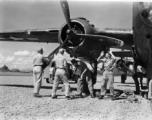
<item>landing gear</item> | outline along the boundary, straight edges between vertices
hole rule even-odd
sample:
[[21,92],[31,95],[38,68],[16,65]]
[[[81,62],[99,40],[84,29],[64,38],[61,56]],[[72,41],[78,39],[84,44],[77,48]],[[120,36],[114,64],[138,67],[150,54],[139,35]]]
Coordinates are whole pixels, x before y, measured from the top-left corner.
[[125,67],[125,62],[122,57],[121,59],[117,61],[116,66],[117,69],[123,71],[123,73],[121,75],[121,83],[125,83],[125,81],[127,78],[127,69],[125,68],[126,66]]
[[91,71],[93,86],[96,82],[97,78],[97,61],[92,61],[94,62],[90,62],[90,63],[94,70],[93,71],[92,73]]
[[135,48],[135,46],[133,45],[131,50],[134,61],[133,68],[134,66],[134,73],[132,77],[135,83],[136,91],[135,89],[135,94],[140,94],[140,89],[138,79],[137,71],[138,61],[139,61],[138,58]]
[[135,94],[140,94],[140,90],[138,78],[137,71],[137,64],[138,63],[134,62],[134,67],[135,73],[132,77],[135,83],[136,91],[135,89]]
[[149,78],[148,82],[148,86],[149,84],[148,89],[149,87],[148,92],[148,99],[151,100],[152,100],[152,79],[150,80]]
[[125,74],[124,72],[121,76],[121,83],[125,83],[125,81],[127,78],[126,72]]

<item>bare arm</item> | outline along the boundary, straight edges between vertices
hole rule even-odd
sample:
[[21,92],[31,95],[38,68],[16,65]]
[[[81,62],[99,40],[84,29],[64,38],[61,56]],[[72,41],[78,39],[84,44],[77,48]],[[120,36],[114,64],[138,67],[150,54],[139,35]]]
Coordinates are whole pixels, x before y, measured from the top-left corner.
[[66,70],[67,74],[69,74],[67,61],[68,60],[64,59],[64,66]]
[[100,58],[103,58],[104,54],[103,50],[97,60],[97,62],[104,62],[104,60]]
[[111,54],[111,59],[112,57],[115,61],[116,57],[113,55],[112,51],[108,52]]
[[88,69],[85,69],[80,76],[81,80],[82,79],[87,70]]
[[44,60],[42,61],[48,63],[49,61],[48,57],[43,57],[42,59]]
[[81,76],[84,75],[87,70],[86,68],[82,73]]

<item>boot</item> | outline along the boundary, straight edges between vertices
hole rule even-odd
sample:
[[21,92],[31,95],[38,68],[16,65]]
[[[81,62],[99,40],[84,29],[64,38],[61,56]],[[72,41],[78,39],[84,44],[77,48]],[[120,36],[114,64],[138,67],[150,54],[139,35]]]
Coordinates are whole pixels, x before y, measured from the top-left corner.
[[43,96],[38,94],[39,93],[35,93],[34,92],[33,97],[40,98]]

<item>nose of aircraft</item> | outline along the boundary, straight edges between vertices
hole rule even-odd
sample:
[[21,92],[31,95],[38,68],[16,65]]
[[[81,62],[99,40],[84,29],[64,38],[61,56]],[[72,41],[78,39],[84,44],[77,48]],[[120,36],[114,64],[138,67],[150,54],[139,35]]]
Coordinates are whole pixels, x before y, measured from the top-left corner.
[[121,47],[125,44],[124,43],[122,40],[120,43],[120,47]]

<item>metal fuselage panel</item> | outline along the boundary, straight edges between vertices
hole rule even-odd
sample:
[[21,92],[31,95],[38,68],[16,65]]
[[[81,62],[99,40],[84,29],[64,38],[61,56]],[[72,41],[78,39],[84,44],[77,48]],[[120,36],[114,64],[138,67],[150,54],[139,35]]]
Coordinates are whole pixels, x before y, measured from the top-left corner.
[[150,3],[134,3],[133,6],[133,24],[134,42],[136,52],[138,56],[139,60],[140,63],[143,67],[148,68],[148,67],[152,69],[151,62],[152,64],[152,52],[151,54],[152,48],[152,4]]

